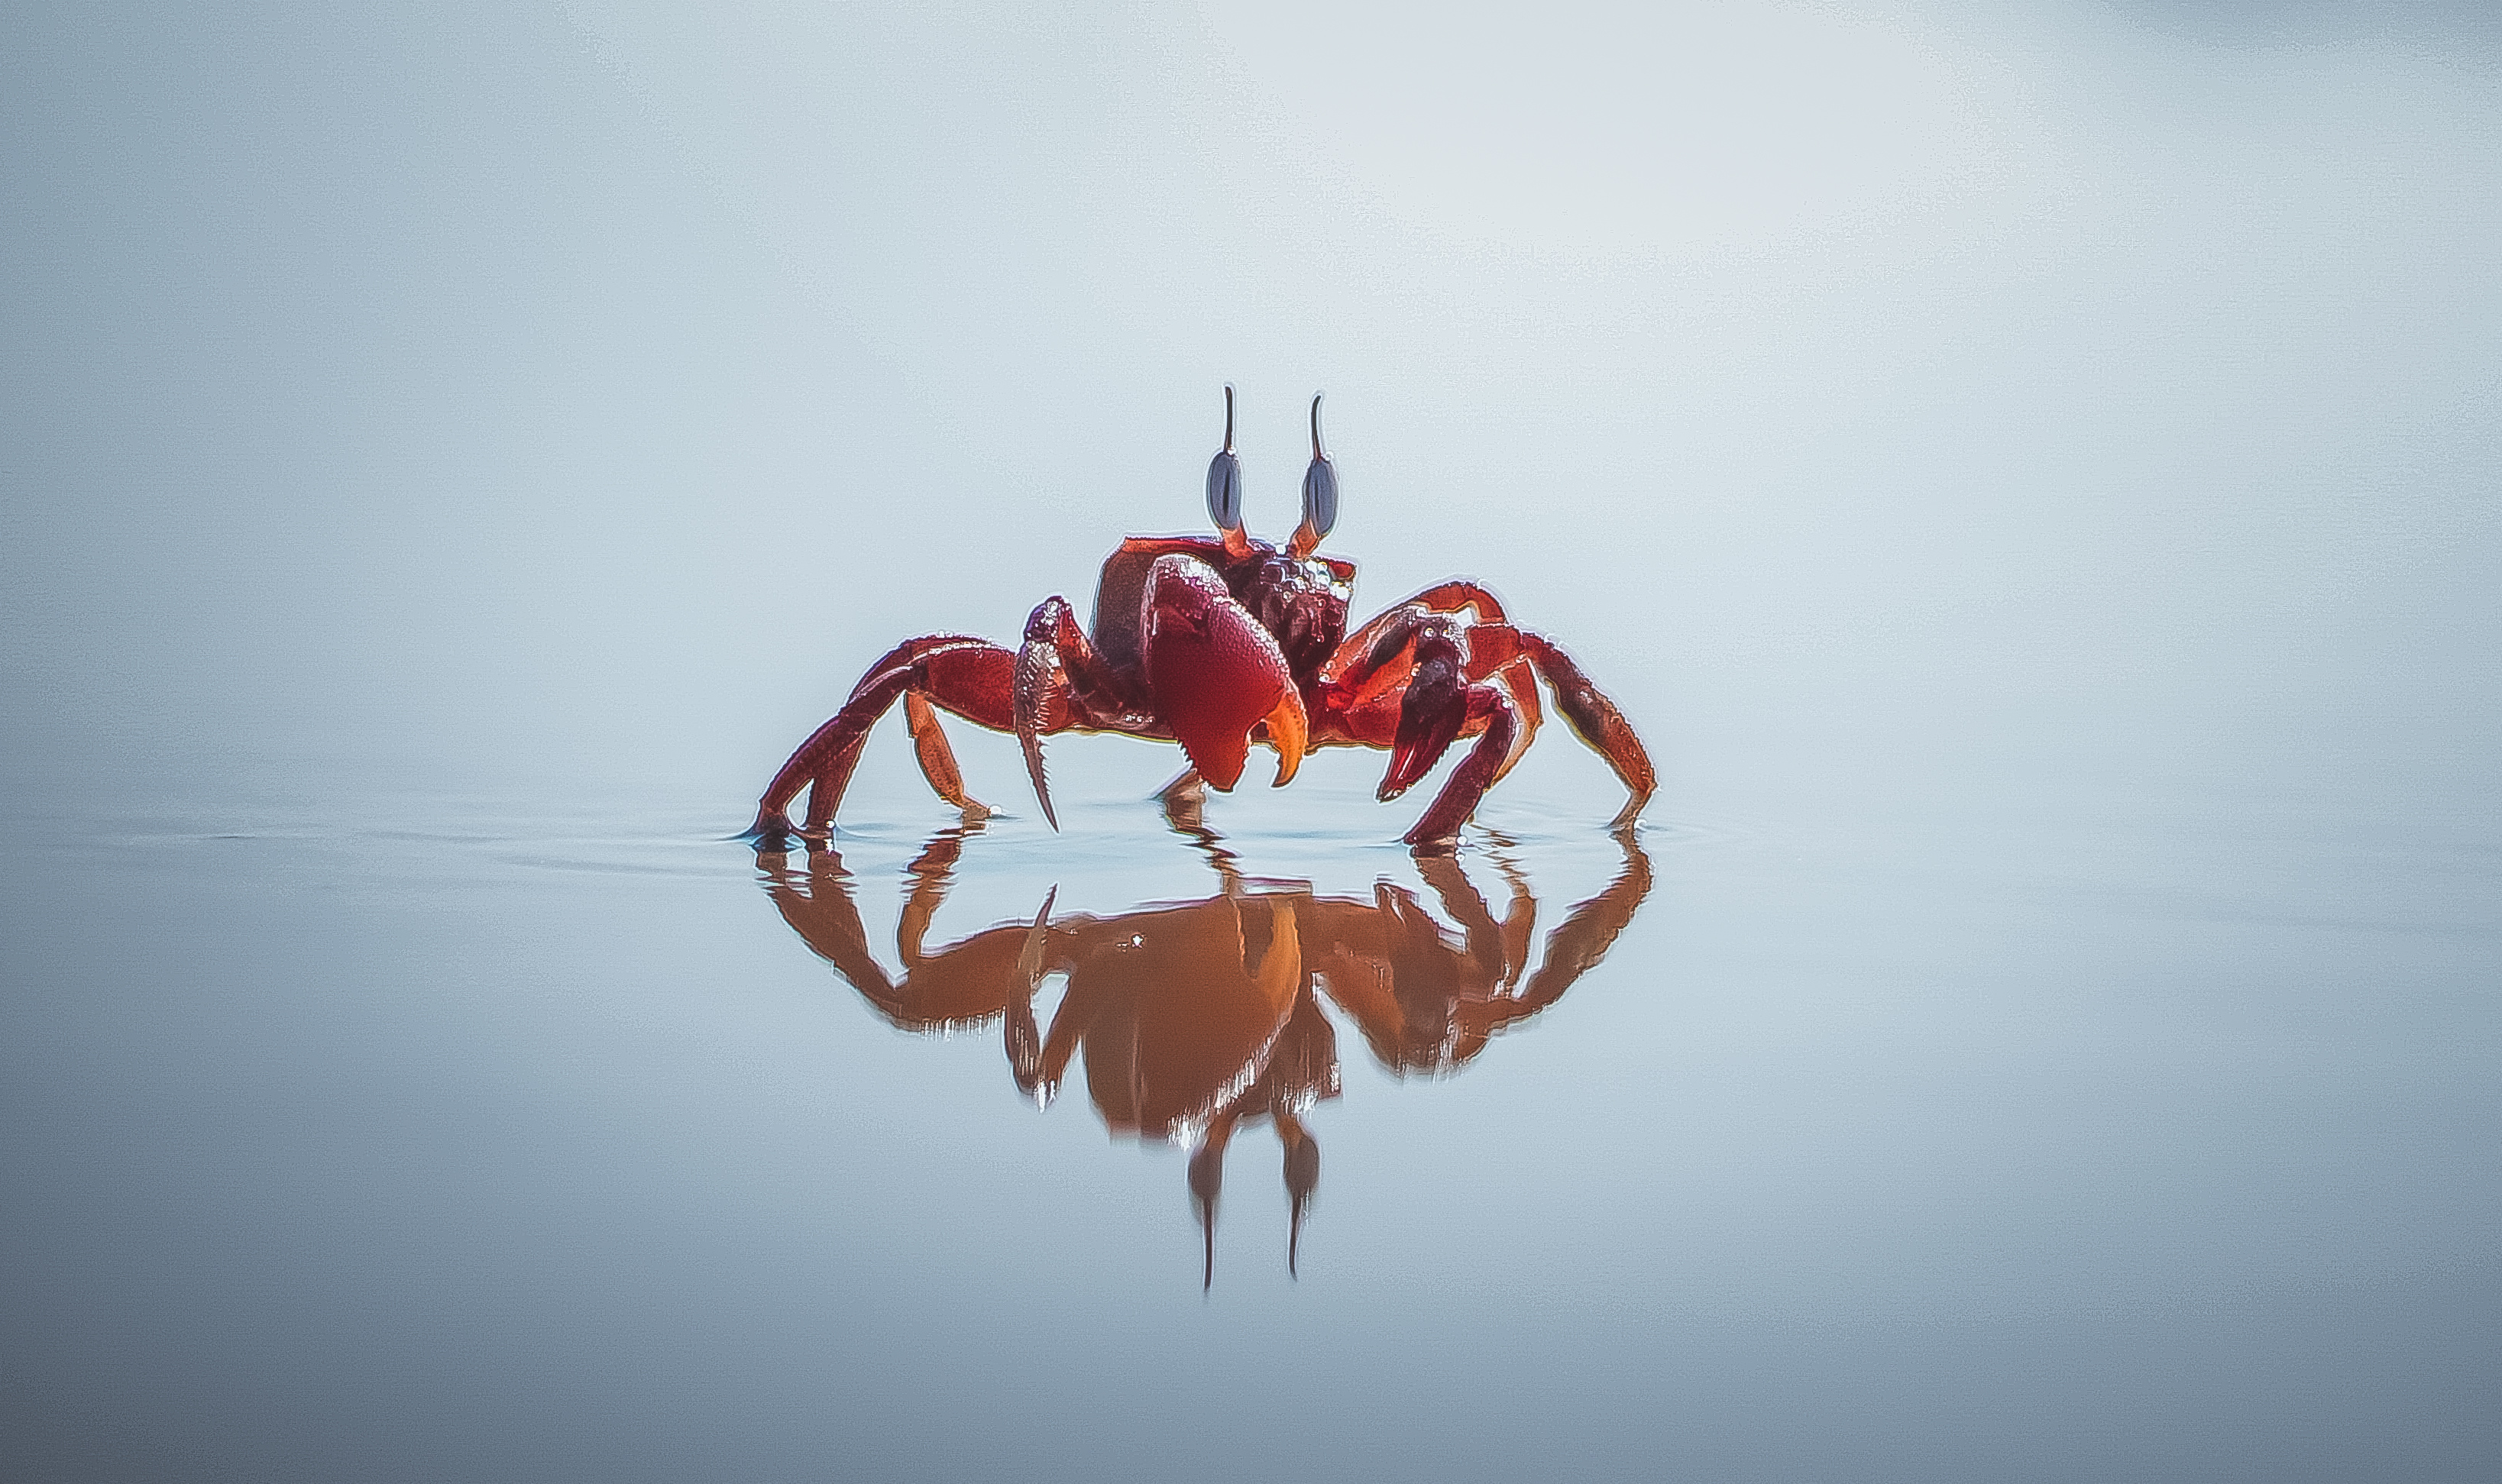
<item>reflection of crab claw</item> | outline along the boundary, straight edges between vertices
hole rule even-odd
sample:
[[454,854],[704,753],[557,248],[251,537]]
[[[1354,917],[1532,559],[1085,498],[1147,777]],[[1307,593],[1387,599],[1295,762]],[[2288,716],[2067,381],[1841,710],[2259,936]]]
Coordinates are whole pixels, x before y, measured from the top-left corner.
[[1018,978],[1029,996],[1037,990],[1044,973],[1044,962],[1049,933],[1049,918],[1056,899],[1057,889],[1056,885],[1047,892],[1046,896],[1023,942],[1017,964]]
[[1143,591],[1141,620],[1147,674],[1160,711],[1205,782],[1221,791],[1231,790],[1243,770],[1253,730],[1263,725],[1280,759],[1274,784],[1282,786],[1293,778],[1307,744],[1307,720],[1290,670],[1274,637],[1235,600],[1214,569],[1191,556],[1169,555],[1157,558]]
[[1047,1107],[1055,1090],[1041,1083],[1042,1042],[1032,1010],[1032,998],[1045,973],[1050,931],[1050,917],[1057,894],[1056,884],[1049,892],[1022,944],[1016,965],[1016,981],[1022,992],[1008,995],[1005,1019],[1005,1041],[1012,1077],[1021,1091],[1035,1097],[1038,1105]]

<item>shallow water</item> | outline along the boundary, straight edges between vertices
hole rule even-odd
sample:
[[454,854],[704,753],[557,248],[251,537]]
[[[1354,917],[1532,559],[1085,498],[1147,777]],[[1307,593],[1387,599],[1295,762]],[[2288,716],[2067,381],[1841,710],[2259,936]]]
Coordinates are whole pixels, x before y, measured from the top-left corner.
[[[1606,837],[1599,790],[1500,801],[1455,861],[1495,921],[1534,904],[1534,928],[1465,945],[1469,891],[1442,895],[1338,769],[1270,798],[1214,799],[1197,834],[1081,757],[1065,784],[1063,834],[1012,813],[970,831],[926,796],[867,797],[832,856],[756,856],[697,812],[598,817],[416,795],[356,826],[242,800],[150,822],[12,817],[8,1127],[12,1449],[44,1472],[701,1475],[858,1470],[1250,1477],[1284,1467],[1417,1478],[1569,1471],[1985,1476],[2055,1467],[2087,1473],[2472,1472],[2494,1452],[2495,998],[2502,865],[2485,840],[2193,801],[2001,797],[1982,818],[1693,818],[1668,800],[1630,846]],[[1417,1010],[1499,1001],[1505,953],[1533,944],[1526,987],[1583,904],[1587,972],[1487,1040],[1380,1037],[1326,990],[1336,1096],[1286,1074],[1256,974],[1298,900],[1349,915],[1299,934],[1311,962],[1378,929],[1390,903],[1439,925],[1400,961]],[[1000,924],[1019,947],[1047,894],[1062,932],[1089,918],[1160,953],[1158,973],[1109,981],[1060,1098],[1020,1093],[998,1013],[945,1000],[944,951]],[[1184,1142],[1227,1095],[1239,1109],[1205,1273]],[[1257,1110],[1278,1088],[1320,1157],[1292,1277],[1280,1143]],[[932,910],[900,1013],[860,992],[903,968],[895,933],[915,890]],[[1050,968],[1034,1004],[1046,1031],[1068,978]],[[972,997],[1013,998],[1014,959]],[[1217,1084],[1266,1053],[1259,1088]]]
[[[29,13],[0,59],[0,1473],[37,1477],[2489,1478],[2502,1471],[2502,62],[2476,8],[2471,6],[1545,6],[1537,17],[1309,11],[445,5],[418,13],[134,4]],[[1052,830],[1009,739],[958,731],[979,827],[930,796],[896,722],[873,734],[829,852],[761,856],[733,838],[774,766],[899,636],[1016,633],[1047,594],[1085,601],[1120,535],[1195,528],[1226,381],[1238,383],[1248,518],[1271,538],[1290,523],[1309,394],[1325,387],[1360,617],[1449,575],[1479,577],[1610,691],[1650,745],[1663,787],[1629,841],[1606,767],[1551,726],[1444,863],[1396,845],[1436,785],[1374,804],[1379,759],[1334,754],[1168,819],[1169,745],[1056,737]]]

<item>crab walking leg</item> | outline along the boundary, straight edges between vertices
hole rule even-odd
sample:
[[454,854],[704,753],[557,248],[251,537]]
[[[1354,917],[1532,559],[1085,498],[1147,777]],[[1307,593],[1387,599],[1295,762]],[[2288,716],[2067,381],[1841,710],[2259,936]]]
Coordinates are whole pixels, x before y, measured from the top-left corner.
[[808,811],[800,833],[811,839],[830,839],[833,814],[865,745],[865,730],[855,738],[817,774],[810,788]]
[[994,812],[964,792],[962,774],[951,748],[937,721],[933,704],[918,691],[907,690],[902,695],[908,726],[922,772],[932,788],[946,801],[978,818]]
[[[1508,621],[1499,597],[1477,584],[1453,580],[1430,588],[1375,616],[1343,642],[1323,669],[1322,680],[1362,682],[1393,661],[1420,624],[1438,617],[1459,617],[1473,609],[1474,617],[1465,621],[1470,631],[1499,627],[1509,633]],[[1520,662],[1516,645],[1500,647],[1500,654],[1477,657],[1471,679],[1483,679],[1492,670]],[[1524,703],[1535,707],[1533,694]],[[1516,695],[1526,687],[1513,687]]]
[[1221,577],[1205,563],[1188,556],[1168,555],[1156,558],[1141,595],[1140,625],[1148,679],[1161,717],[1185,749],[1200,777],[1221,792],[1230,791],[1241,776],[1254,729],[1263,726],[1279,759],[1274,784],[1281,787],[1294,777],[1309,739],[1307,719],[1290,669],[1274,636],[1233,597]]
[[[904,641],[870,667],[838,713],[822,725],[791,756],[766,788],[747,835],[760,839],[782,837],[794,833],[786,810],[802,789],[812,789],[808,818],[811,832],[821,833],[828,826],[870,727],[900,694],[918,692],[944,709],[985,726],[1007,732],[1013,725],[1009,685],[1015,657],[997,645],[968,636],[935,635]],[[940,776],[931,777],[932,786],[947,794]],[[1054,719],[1053,730],[1065,724],[1065,714]]]
[[1576,735],[1606,759],[1629,792],[1629,801],[1611,823],[1611,828],[1625,828],[1634,822],[1656,789],[1656,773],[1640,740],[1613,702],[1596,688],[1562,650],[1543,638],[1523,630],[1519,634],[1533,663],[1553,691],[1558,707]]
[[1469,655],[1465,672],[1471,682],[1491,681],[1504,689],[1521,713],[1522,732],[1502,772],[1506,773],[1525,752],[1544,720],[1523,633],[1505,623],[1492,622],[1471,625],[1466,631]]
[[1069,603],[1057,594],[1041,602],[1030,617],[1014,665],[1012,691],[1013,730],[1018,737],[1039,806],[1054,831],[1058,826],[1048,789],[1039,736],[1056,728],[1047,724],[1055,708],[1064,716],[1080,707],[1098,720],[1110,720],[1103,713],[1125,712],[1118,684],[1078,624]]

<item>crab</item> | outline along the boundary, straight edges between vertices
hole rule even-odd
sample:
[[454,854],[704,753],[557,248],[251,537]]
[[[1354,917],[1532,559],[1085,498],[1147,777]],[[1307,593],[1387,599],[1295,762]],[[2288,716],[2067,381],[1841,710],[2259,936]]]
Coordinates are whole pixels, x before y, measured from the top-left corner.
[[[1307,750],[1343,745],[1383,749],[1391,755],[1375,797],[1391,802],[1423,779],[1456,741],[1473,742],[1403,842],[1419,849],[1448,848],[1486,793],[1517,762],[1543,720],[1534,674],[1544,681],[1571,728],[1608,763],[1629,793],[1611,827],[1629,829],[1655,789],[1655,772],[1640,740],[1618,708],[1553,641],[1510,622],[1500,600],[1482,585],[1460,579],[1431,587],[1347,632],[1355,563],[1316,552],[1338,515],[1337,471],[1322,444],[1320,395],[1310,405],[1312,456],[1302,486],[1302,520],[1282,549],[1249,535],[1242,521],[1242,470],[1234,447],[1234,388],[1225,387],[1225,440],[1208,466],[1205,499],[1218,536],[1131,536],[1102,564],[1090,632],[1064,596],[1051,595],[1033,610],[1016,651],[974,636],[936,634],[904,640],[868,668],[840,710],[795,749],[763,792],[748,839],[826,838],[871,726],[900,697],[923,775],[944,800],[975,810],[936,712],[1018,737],[1041,813],[1056,831],[1041,739],[1064,731],[1111,732],[1180,743],[1191,764],[1182,777],[1229,792],[1242,776],[1252,744],[1275,751],[1275,787],[1290,783]],[[787,812],[803,789],[810,793],[803,825],[795,829]]]

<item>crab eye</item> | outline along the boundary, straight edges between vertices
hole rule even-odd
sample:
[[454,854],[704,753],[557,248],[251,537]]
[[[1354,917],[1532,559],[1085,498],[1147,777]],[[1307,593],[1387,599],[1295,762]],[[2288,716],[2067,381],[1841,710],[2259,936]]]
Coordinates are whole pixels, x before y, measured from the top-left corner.
[[1302,484],[1302,523],[1316,540],[1329,534],[1337,517],[1338,501],[1337,481],[1334,465],[1323,448],[1320,424],[1321,396],[1316,392],[1311,409],[1311,429],[1313,455]]
[[1226,418],[1224,445],[1211,460],[1206,479],[1206,497],[1210,516],[1219,531],[1232,532],[1241,529],[1241,466],[1234,449],[1234,388],[1229,384],[1225,387]]

